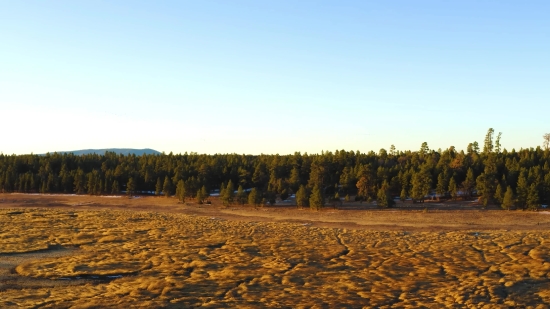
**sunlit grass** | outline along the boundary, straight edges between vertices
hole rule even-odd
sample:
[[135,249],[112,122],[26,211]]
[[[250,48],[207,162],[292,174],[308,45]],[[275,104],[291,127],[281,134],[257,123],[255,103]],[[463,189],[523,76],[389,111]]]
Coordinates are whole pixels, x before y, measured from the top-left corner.
[[[82,211],[26,209],[16,211],[0,210],[0,258],[20,259],[12,275],[26,279],[0,285],[0,307],[72,307],[78,308],[101,307],[247,307],[251,308],[308,307],[395,307],[416,308],[424,306],[431,308],[448,307],[484,307],[534,306],[550,303],[549,232],[464,231],[450,232],[419,232],[351,230],[332,228],[321,228],[292,223],[242,222],[179,214],[127,211]],[[60,286],[45,284],[60,281],[67,283]]]

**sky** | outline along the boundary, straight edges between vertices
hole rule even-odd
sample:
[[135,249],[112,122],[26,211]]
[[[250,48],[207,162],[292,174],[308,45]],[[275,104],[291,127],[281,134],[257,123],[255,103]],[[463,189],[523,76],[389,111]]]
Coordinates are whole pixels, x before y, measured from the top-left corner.
[[550,131],[550,1],[396,1],[286,1],[214,1],[23,1],[0,0],[0,152],[7,154],[39,153],[94,148],[152,148],[163,152],[234,153],[261,154],[317,153],[344,149],[365,152],[389,149],[392,144],[399,150],[418,150],[424,141],[432,149],[454,147],[465,150],[469,142],[482,142],[489,127],[502,134],[501,142],[506,149],[536,147],[542,144],[542,135]]

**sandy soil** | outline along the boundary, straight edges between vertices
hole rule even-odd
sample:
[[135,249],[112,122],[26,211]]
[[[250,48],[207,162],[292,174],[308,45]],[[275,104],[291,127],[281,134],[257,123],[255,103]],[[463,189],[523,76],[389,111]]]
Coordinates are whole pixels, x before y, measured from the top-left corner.
[[349,204],[337,210],[328,208],[318,212],[280,205],[256,210],[247,206],[222,208],[215,200],[213,205],[179,204],[173,199],[148,197],[131,199],[106,197],[3,194],[0,198],[0,308],[197,308],[442,308],[550,308],[550,216],[544,212],[481,210],[467,203],[440,205],[431,204],[412,209],[411,205],[389,210],[378,210],[372,205]]

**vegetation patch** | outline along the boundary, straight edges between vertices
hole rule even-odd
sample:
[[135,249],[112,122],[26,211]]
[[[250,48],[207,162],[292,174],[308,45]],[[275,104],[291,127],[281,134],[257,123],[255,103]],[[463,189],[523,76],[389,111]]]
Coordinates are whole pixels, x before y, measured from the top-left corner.
[[[405,307],[484,307],[535,306],[550,303],[550,265],[548,258],[550,233],[545,231],[512,231],[476,230],[435,232],[423,231],[375,231],[305,226],[299,223],[216,220],[207,217],[152,212],[26,209],[22,215],[10,217],[5,215],[10,210],[0,210],[1,241],[7,268],[0,267],[0,278],[4,284],[0,289],[0,306],[4,308],[37,307],[80,307],[101,306],[108,303],[110,307],[244,307],[267,308],[294,307]],[[37,248],[44,248],[43,252],[33,252]],[[9,252],[28,252],[5,255]]]

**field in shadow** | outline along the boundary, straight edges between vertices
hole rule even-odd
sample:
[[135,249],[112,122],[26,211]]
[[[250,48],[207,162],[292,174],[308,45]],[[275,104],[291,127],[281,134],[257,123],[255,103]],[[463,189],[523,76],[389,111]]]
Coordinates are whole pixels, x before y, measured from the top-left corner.
[[228,307],[251,308],[395,308],[454,308],[473,307],[506,308],[528,306],[546,309],[550,302],[550,232],[540,231],[375,231],[320,227],[302,223],[239,221],[183,214],[113,210],[81,210],[27,208],[18,210],[0,209],[0,308],[43,308],[166,307],[181,308],[200,307],[211,308]]

